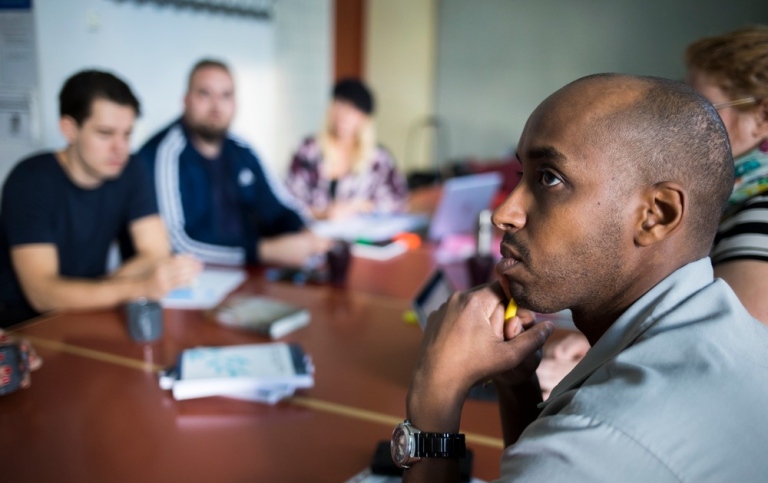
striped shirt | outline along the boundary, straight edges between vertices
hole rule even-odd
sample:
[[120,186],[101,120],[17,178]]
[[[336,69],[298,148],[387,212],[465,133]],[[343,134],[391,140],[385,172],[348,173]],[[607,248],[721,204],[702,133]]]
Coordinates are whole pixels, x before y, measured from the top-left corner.
[[711,254],[713,264],[736,260],[758,260],[768,262],[768,195],[759,195],[751,198],[738,207],[734,213],[726,216],[720,225]]
[[300,230],[306,225],[298,210],[298,205],[285,188],[281,181],[262,165],[258,157],[247,144],[231,136],[225,138],[219,158],[213,160],[203,157],[190,142],[188,132],[181,120],[177,120],[150,139],[140,150],[137,155],[146,165],[154,183],[160,213],[166,224],[174,251],[181,253],[188,253],[207,263],[234,266],[258,262],[256,248],[260,239]]

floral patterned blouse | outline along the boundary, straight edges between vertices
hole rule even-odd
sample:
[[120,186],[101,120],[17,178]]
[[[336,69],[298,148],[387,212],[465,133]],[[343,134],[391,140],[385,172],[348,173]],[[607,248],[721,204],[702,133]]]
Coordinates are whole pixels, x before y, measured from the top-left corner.
[[397,171],[393,157],[387,150],[380,146],[376,148],[372,162],[362,172],[351,172],[336,181],[332,188],[332,180],[324,176],[321,168],[323,157],[320,145],[315,138],[307,138],[295,155],[291,164],[287,180],[287,185],[292,194],[312,210],[322,211],[328,208],[332,201],[346,202],[358,200],[372,202],[375,212],[382,213],[401,212],[405,210],[408,191],[405,178]]

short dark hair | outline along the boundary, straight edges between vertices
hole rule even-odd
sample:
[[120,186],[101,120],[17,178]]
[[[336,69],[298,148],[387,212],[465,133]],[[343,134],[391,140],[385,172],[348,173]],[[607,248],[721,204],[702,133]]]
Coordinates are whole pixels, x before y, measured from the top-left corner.
[[598,136],[622,158],[628,169],[622,170],[630,175],[623,178],[627,186],[640,183],[647,186],[666,181],[679,182],[689,190],[690,198],[688,206],[691,217],[691,243],[698,251],[709,252],[720,220],[733,187],[734,164],[727,132],[717,112],[701,94],[681,82],[655,77],[609,75],[605,77],[625,77],[628,82],[639,82],[647,86],[630,105],[615,111],[596,121]]
[[80,126],[90,116],[93,102],[97,99],[104,99],[120,105],[132,107],[138,117],[140,114],[140,104],[126,83],[111,73],[94,70],[86,70],[76,73],[67,79],[59,94],[60,117],[68,116],[74,119]]
[[206,68],[217,68],[222,70],[226,72],[231,76],[231,72],[229,66],[224,62],[220,60],[208,58],[205,58],[200,60],[194,65],[189,74],[188,79],[188,84],[187,86],[188,90],[191,85],[192,80],[195,74],[199,71]]
[[361,80],[354,78],[346,78],[337,82],[334,87],[332,93],[334,99],[345,101],[351,104],[357,109],[365,114],[370,115],[374,112],[375,106],[375,99],[369,88]]

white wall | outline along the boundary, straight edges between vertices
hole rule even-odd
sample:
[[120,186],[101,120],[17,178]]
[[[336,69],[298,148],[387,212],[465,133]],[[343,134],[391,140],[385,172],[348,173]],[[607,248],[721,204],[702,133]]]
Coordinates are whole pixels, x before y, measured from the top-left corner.
[[718,34],[749,24],[768,23],[768,0],[621,0],[485,0],[479,1],[441,0],[439,4],[436,106],[438,116],[446,122],[450,140],[447,158],[502,156],[516,144],[528,115],[545,97],[572,80],[591,73],[614,72],[653,75],[680,79],[684,76],[683,52],[686,45],[699,37]]
[[276,140],[276,155],[275,164],[280,172],[285,172],[294,152],[305,137],[314,134],[320,129],[330,97],[332,83],[333,49],[333,0],[279,0],[276,4],[275,26],[276,32],[276,81],[277,111],[275,116]]
[[[188,71],[201,57],[214,57],[227,61],[234,70],[238,100],[238,112],[232,130],[253,144],[263,160],[281,175],[285,170],[291,152],[303,137],[316,129],[327,101],[331,74],[331,0],[279,0],[272,21],[228,16],[190,9],[110,0],[35,0],[34,7],[40,79],[41,127],[40,146],[46,149],[60,149],[65,142],[58,130],[58,93],[65,79],[73,73],[86,68],[111,70],[128,82],[142,103],[142,112],[133,137],[133,147],[137,148],[156,131],[180,115]],[[0,146],[0,174],[26,154],[7,146]]]
[[37,0],[34,6],[37,24],[41,85],[44,144],[49,147],[61,147],[64,141],[57,129],[57,95],[65,79],[70,75],[84,68],[109,69],[129,83],[141,101],[143,113],[134,135],[134,146],[138,147],[154,132],[180,114],[186,79],[190,67],[200,58],[209,56],[223,59],[232,65],[237,85],[240,107],[233,130],[253,143],[265,154],[274,154],[274,131],[268,116],[273,112],[274,95],[264,95],[274,91],[274,30],[271,23],[208,13],[196,10],[100,0]]
[[436,0],[368,0],[366,10],[365,37],[365,75],[376,97],[376,110],[375,117],[379,141],[391,151],[400,167],[408,171],[428,167],[431,163],[431,130],[423,126],[433,113],[435,70]]

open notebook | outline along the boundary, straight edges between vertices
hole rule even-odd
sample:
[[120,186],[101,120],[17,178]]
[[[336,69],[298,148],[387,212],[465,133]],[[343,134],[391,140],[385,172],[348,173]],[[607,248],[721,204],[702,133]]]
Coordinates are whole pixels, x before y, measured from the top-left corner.
[[161,302],[163,308],[190,309],[208,309],[216,306],[230,293],[235,289],[246,279],[247,275],[245,271],[228,269],[216,269],[206,268],[200,274],[194,284],[188,287],[179,288],[169,293]]

